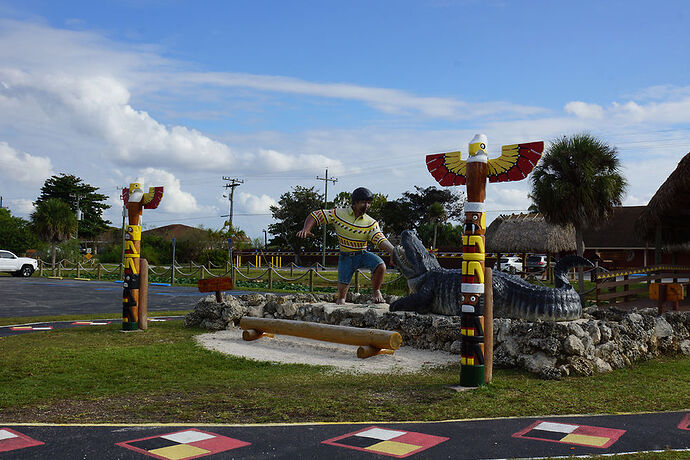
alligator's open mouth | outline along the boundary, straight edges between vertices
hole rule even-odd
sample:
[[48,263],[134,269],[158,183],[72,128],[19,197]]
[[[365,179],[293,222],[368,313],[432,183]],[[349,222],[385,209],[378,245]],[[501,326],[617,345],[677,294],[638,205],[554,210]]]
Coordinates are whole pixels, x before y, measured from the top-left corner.
[[401,246],[396,247],[394,253],[394,257],[399,269],[408,281],[419,277],[427,273],[428,271],[441,268],[434,257],[430,255],[414,232],[407,230],[401,234]]

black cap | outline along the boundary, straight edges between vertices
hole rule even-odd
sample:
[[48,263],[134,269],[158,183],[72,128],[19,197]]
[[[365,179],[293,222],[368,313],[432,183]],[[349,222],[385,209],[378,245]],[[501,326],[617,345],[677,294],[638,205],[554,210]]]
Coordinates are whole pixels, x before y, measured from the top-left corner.
[[363,187],[357,187],[352,193],[352,203],[363,201],[373,201],[373,196],[372,192],[368,189]]

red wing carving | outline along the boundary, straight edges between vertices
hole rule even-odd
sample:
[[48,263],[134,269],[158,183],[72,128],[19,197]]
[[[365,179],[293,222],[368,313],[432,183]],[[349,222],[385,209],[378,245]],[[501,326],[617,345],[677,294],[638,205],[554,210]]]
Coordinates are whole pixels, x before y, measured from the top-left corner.
[[488,160],[488,174],[489,182],[519,181],[527,177],[536,165],[541,157],[544,147],[543,141],[529,143],[508,145],[502,147],[502,155],[497,158]]
[[461,159],[461,151],[427,155],[426,160],[428,170],[441,186],[464,185],[466,182],[466,162]]

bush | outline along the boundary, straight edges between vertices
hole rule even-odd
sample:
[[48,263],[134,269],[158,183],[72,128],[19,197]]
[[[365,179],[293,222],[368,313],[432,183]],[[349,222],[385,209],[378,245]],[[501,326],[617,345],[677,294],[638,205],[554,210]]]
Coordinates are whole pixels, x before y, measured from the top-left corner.
[[204,249],[201,253],[199,260],[201,264],[206,265],[210,261],[213,265],[218,266],[226,264],[229,256],[228,251],[220,249]]

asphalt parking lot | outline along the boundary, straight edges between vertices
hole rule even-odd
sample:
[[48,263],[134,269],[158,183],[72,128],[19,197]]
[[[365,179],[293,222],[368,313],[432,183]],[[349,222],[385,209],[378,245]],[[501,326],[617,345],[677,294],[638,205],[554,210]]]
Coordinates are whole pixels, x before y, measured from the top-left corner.
[[[88,314],[102,314],[106,317],[118,317],[122,315],[122,284],[111,281],[91,281],[61,280],[42,278],[35,275],[30,278],[17,278],[6,276],[0,276],[0,317]],[[199,299],[207,295],[199,292],[195,287],[162,286],[150,285],[149,290],[149,299],[148,310],[151,312],[167,310],[191,310]],[[243,294],[247,291],[232,291],[233,294]]]

